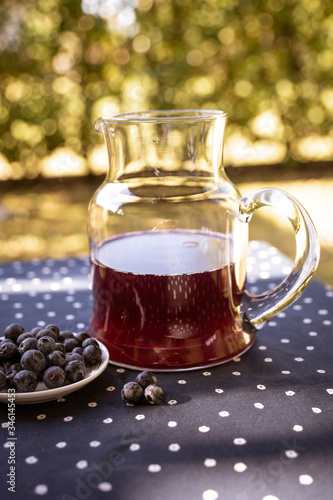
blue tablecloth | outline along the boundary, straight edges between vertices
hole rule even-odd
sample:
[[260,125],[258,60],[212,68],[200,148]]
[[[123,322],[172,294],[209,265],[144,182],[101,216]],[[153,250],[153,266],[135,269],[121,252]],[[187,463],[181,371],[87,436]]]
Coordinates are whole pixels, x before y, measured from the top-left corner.
[[[56,401],[15,407],[15,496],[9,490],[11,441],[8,435],[8,412],[6,403],[0,404],[1,426],[1,498],[31,499],[46,498],[65,500],[105,499],[128,500],[314,500],[331,500],[333,496],[333,307],[333,289],[314,280],[300,299],[258,332],[254,346],[240,358],[214,368],[188,372],[158,373],[158,380],[165,393],[165,403],[159,406],[144,406],[127,407],[121,399],[120,392],[125,383],[135,378],[137,372],[109,365],[102,375],[82,389]],[[91,297],[88,258],[59,260],[50,260],[12,263],[0,266],[0,333],[8,323],[18,322],[27,329],[54,323],[64,330],[82,331],[87,328],[91,309]],[[290,269],[290,261],[274,248],[263,242],[251,242],[249,262],[249,287],[254,291],[271,287],[280,282]]]

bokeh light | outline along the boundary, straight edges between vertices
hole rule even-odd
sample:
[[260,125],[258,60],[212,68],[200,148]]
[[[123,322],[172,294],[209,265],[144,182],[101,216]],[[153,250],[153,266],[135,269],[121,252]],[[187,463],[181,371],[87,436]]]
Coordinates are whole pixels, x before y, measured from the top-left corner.
[[101,115],[110,116],[119,112],[147,109],[213,108],[225,110],[229,116],[225,153],[225,165],[238,166],[282,163],[286,166],[306,162],[333,160],[333,86],[331,77],[333,68],[333,4],[330,0],[268,0],[239,2],[235,0],[195,2],[183,0],[2,0],[0,11],[0,180],[73,175],[100,174],[107,168],[101,139],[93,128],[94,121]]

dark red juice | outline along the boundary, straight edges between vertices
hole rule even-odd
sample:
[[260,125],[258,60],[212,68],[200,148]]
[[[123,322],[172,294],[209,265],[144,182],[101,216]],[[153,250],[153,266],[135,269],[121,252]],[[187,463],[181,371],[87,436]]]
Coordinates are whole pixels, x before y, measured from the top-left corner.
[[89,331],[106,345],[110,353],[110,360],[121,365],[143,369],[167,370],[184,369],[214,365],[232,358],[247,349],[252,341],[242,330],[239,310],[244,285],[237,282],[235,265],[229,258],[231,249],[226,238],[217,234],[210,235],[188,231],[167,231],[131,233],[108,239],[101,244],[91,262],[93,293],[93,308]]

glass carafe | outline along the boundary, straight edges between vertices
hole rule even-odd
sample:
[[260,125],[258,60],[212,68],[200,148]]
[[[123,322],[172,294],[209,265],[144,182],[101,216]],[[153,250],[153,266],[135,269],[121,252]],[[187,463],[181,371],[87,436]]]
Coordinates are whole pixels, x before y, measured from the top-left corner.
[[[92,198],[89,208],[89,233],[93,302],[89,332],[108,347],[111,361],[125,367],[163,371],[191,369],[219,364],[242,354],[253,345],[256,331],[299,296],[309,283],[318,265],[319,247],[314,226],[306,211],[292,196],[278,189],[262,189],[244,198],[226,176],[222,159],[224,135],[227,117],[223,111],[174,110],[127,113],[96,120],[95,128],[104,134],[109,157],[109,169],[103,183]],[[289,276],[273,290],[258,294],[250,294],[246,288],[246,276],[248,245],[248,224],[253,213],[262,206],[276,207],[288,217],[296,234],[296,254],[294,266]]]

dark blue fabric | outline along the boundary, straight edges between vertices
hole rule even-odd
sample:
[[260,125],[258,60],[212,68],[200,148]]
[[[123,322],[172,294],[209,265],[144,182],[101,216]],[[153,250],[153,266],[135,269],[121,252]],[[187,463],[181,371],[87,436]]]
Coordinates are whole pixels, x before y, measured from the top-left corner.
[[[333,460],[333,290],[314,280],[299,300],[258,333],[254,346],[240,358],[217,367],[188,372],[157,373],[158,381],[166,393],[163,405],[127,407],[121,399],[120,392],[123,384],[134,379],[137,372],[110,365],[102,375],[82,389],[56,401],[32,405],[15,405],[16,442],[15,447],[15,496],[8,490],[9,454],[7,405],[1,402],[1,498],[31,499],[46,498],[65,500],[105,499],[128,500],[315,500],[331,500],[333,496],[332,464]],[[65,260],[6,264],[0,267],[0,333],[8,323],[21,323],[27,330],[39,324],[55,323],[63,330],[81,331],[87,328],[91,307],[88,259]],[[262,244],[252,252],[250,286],[264,289],[282,279],[281,268],[291,264],[267,245]],[[260,272],[259,249],[263,252],[264,262],[270,261],[269,275]]]

